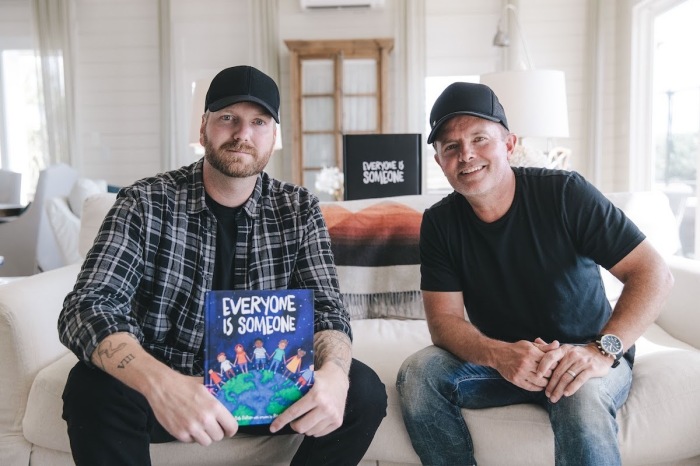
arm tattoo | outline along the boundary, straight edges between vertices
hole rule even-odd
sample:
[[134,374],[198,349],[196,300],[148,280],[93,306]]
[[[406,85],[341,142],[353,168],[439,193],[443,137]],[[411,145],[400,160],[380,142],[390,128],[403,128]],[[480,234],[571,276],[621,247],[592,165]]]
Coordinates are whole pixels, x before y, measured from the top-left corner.
[[135,359],[135,356],[133,354],[129,353],[126,357],[124,357],[118,365],[117,367],[121,369],[125,368],[126,365],[130,362]]
[[[114,348],[111,341],[104,341],[98,345],[97,352],[101,369],[106,372],[105,359],[112,359],[116,354],[127,346],[127,344],[123,342]],[[123,358],[120,362],[117,367],[123,368],[131,361],[136,358],[131,353]],[[133,338],[138,341],[133,335],[129,335]]]
[[315,359],[315,365],[316,369],[320,369],[325,363],[333,363],[340,367],[347,376],[349,372],[352,355],[351,343],[349,338],[345,333],[334,330],[325,330],[316,334],[314,339]]

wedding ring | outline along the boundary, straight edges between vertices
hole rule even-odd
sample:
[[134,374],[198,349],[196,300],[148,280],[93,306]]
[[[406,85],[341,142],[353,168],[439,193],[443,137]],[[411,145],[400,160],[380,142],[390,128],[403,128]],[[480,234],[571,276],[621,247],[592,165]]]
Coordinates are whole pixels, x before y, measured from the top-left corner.
[[577,374],[571,370],[570,370],[565,371],[574,378],[576,378]]

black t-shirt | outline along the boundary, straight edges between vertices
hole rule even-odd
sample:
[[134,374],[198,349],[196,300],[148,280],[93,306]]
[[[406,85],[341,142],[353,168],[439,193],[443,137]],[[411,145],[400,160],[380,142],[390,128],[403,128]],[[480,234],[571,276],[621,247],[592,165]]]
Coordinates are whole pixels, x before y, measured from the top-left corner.
[[612,310],[606,296],[598,264],[609,270],[646,238],[629,219],[594,187],[577,173],[533,168],[515,168],[516,186],[514,201],[507,213],[496,222],[486,223],[480,220],[464,197],[455,192],[427,210],[423,218],[420,237],[421,271],[421,289],[429,291],[462,291],[469,320],[485,335],[504,341],[533,340],[539,336],[546,341],[558,340],[563,343],[584,343],[592,341],[609,319]]
[[212,290],[224,290],[233,289],[234,265],[237,231],[236,217],[241,210],[241,206],[233,208],[224,206],[216,202],[207,193],[206,198],[207,205],[213,213],[217,220],[216,252],[214,273],[212,279]]

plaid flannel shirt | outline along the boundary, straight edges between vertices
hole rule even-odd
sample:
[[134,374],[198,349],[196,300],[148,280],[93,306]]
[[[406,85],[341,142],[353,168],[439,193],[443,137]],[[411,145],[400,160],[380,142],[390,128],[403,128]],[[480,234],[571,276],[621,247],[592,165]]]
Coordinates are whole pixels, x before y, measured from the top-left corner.
[[[60,340],[82,360],[90,364],[90,357],[102,339],[116,332],[132,333],[148,352],[177,371],[190,375],[201,375],[203,371],[204,308],[205,292],[211,288],[215,259],[217,220],[206,205],[202,174],[203,160],[189,166],[144,180],[121,190],[105,219],[93,246],[87,255],[74,288],[65,298],[58,324]],[[316,197],[303,188],[275,180],[263,173],[258,178],[253,194],[243,206],[244,215],[238,215],[234,289],[279,289],[307,288],[315,291],[315,331],[331,329],[341,331],[352,337],[348,315],[342,302],[328,232]]]

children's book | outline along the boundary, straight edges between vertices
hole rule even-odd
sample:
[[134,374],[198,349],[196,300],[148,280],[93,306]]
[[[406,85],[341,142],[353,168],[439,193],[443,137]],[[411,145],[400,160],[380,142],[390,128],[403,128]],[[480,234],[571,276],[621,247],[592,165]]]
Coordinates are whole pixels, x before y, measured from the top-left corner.
[[240,425],[270,424],[276,417],[305,394],[313,384],[313,332],[314,310],[313,290],[247,290],[243,291],[208,291],[206,298],[205,321],[205,349],[204,354],[205,384],[209,390],[234,416]]

